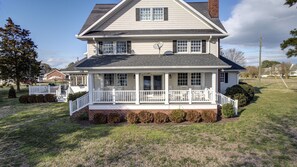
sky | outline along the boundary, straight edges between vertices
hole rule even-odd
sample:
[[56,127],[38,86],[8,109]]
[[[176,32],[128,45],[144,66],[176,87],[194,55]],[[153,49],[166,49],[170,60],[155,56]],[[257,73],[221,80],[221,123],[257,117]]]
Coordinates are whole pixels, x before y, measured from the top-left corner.
[[[45,63],[49,64],[53,67],[60,68],[64,68],[71,62],[76,61],[78,57],[81,59],[86,51],[86,42],[78,40],[75,36],[79,31],[96,3],[118,3],[119,0],[0,0],[0,27],[4,26],[8,17],[12,18],[14,22],[23,28],[31,31],[31,37],[38,47],[38,59]],[[220,18],[223,24],[229,33],[229,37],[222,40],[222,48],[225,49],[235,48],[244,52],[247,60],[247,65],[257,65],[259,52],[259,39],[262,34],[263,38],[263,60],[267,59],[286,62],[297,63],[297,58],[293,58],[287,59],[284,51],[281,51],[279,46],[282,41],[290,36],[289,31],[297,27],[297,11],[296,7],[289,8],[283,5],[284,0],[220,0]],[[191,2],[207,1],[205,0],[187,0]]]

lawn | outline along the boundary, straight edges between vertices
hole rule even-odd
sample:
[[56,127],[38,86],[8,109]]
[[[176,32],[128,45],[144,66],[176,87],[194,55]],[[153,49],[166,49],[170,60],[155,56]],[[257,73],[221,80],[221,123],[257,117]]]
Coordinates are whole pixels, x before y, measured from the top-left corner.
[[[211,124],[202,123],[198,124],[173,124],[157,125],[153,124],[147,125],[132,125],[122,124],[114,126],[104,125],[81,125],[69,120],[67,104],[60,103],[50,104],[19,104],[16,99],[11,100],[4,97],[0,105],[0,166],[122,166],[297,166],[297,79],[288,80],[288,84],[291,89],[286,89],[279,80],[263,80],[260,85],[254,80],[245,80],[259,88],[254,102],[242,110],[240,117]],[[1,94],[6,94],[7,90],[2,89]]]

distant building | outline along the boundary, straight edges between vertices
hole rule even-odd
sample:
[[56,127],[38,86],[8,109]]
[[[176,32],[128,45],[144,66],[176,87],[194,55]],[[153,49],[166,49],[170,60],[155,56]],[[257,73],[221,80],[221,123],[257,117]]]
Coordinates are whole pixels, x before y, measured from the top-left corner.
[[58,70],[54,70],[48,73],[44,74],[43,81],[46,82],[54,82],[61,81],[59,82],[64,81],[66,80],[66,75]]
[[297,77],[297,64],[292,64],[291,68],[290,66],[290,71],[289,76],[292,77]]

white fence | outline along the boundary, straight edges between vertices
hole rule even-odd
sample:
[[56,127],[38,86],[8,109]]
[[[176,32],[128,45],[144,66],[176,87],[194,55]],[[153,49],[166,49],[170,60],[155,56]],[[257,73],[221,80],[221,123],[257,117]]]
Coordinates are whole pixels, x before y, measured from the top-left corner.
[[29,86],[29,95],[33,95],[46,94],[54,94],[58,96],[61,94],[61,86]]
[[233,105],[233,110],[234,108],[235,115],[238,115],[238,100],[234,100],[229,97],[226,96],[220,93],[216,93],[216,97],[217,103],[221,105],[221,106],[225,104],[228,104],[229,103]]
[[89,93],[87,93],[81,97],[76,99],[77,100],[71,101],[70,99],[69,104],[70,116],[74,115],[72,114],[83,108],[89,105]]

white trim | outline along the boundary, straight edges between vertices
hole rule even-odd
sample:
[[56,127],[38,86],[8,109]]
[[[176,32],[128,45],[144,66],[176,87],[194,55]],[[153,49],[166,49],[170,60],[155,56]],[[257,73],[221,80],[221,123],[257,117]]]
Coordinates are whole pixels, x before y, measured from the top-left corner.
[[[206,37],[210,36],[221,37],[226,37],[230,34],[225,33],[227,34],[164,34],[148,35],[107,35],[99,36],[101,35],[95,36],[80,36],[76,35],[76,38],[80,39],[84,39],[101,38],[110,38],[127,37],[196,37]],[[162,30],[161,28],[160,30]]]
[[143,66],[137,67],[133,66],[135,67],[78,67],[76,68],[83,69],[92,69],[96,70],[96,69],[100,70],[104,70],[121,69],[178,69],[176,68],[185,69],[198,69],[213,68],[217,69],[218,68],[231,68],[231,66]]
[[143,104],[139,105],[131,104],[118,104],[114,105],[110,104],[97,104],[89,105],[89,109],[92,110],[140,110],[138,109],[145,110],[165,110],[184,109],[217,109],[217,104],[212,104],[205,102],[207,103],[201,104],[167,104],[169,105],[163,104]]

